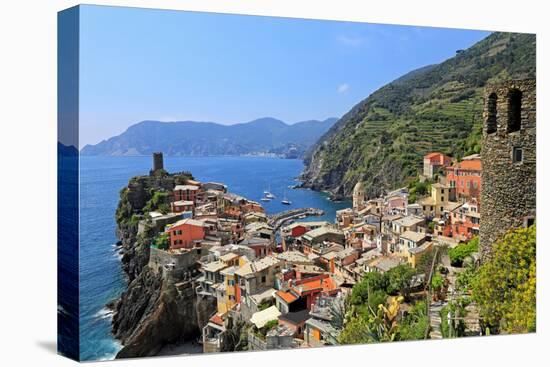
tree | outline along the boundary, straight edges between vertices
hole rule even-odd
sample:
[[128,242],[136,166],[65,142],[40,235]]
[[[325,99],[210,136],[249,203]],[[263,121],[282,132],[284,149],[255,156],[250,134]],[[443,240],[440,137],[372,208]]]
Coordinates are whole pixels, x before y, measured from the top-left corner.
[[387,272],[388,282],[387,293],[392,294],[398,293],[402,295],[406,298],[409,296],[411,288],[412,278],[416,273],[414,269],[407,264],[402,264],[392,269]]
[[461,267],[465,258],[469,256],[478,251],[479,243],[479,238],[476,236],[468,242],[464,244],[460,244],[453,248],[449,250],[449,255],[452,265],[455,266]]
[[369,272],[365,273],[363,279],[353,287],[350,302],[354,305],[360,305],[366,303],[369,297],[369,294],[374,292],[378,290],[386,290],[388,283],[388,279],[386,275],[382,273],[376,272]]
[[422,300],[415,303],[409,312],[401,321],[399,325],[399,333],[398,340],[417,340],[424,339],[425,333],[429,325],[429,319],[426,313],[426,301]]
[[161,233],[156,237],[154,241],[154,245],[159,249],[163,250],[167,250],[168,249],[170,244],[169,237],[168,233]]
[[357,344],[377,342],[383,342],[394,341],[398,332],[398,318],[400,311],[400,306],[403,301],[403,297],[392,297],[388,305],[381,304],[376,308],[368,307],[368,315],[360,315],[352,319],[348,322],[339,336],[338,341],[342,344]]
[[492,257],[480,267],[477,275],[472,282],[473,299],[478,303],[484,324],[494,333],[522,333],[535,331],[536,325],[536,225],[526,228],[521,228],[508,232],[503,239],[494,244],[492,250]]

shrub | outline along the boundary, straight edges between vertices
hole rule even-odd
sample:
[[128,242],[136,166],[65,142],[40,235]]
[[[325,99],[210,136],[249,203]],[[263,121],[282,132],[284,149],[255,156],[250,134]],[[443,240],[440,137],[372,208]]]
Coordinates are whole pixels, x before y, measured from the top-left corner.
[[473,298],[479,306],[481,315],[486,326],[494,333],[502,332],[507,333],[519,333],[534,332],[536,328],[536,224],[528,228],[522,228],[511,231],[504,238],[493,245],[492,252],[492,257],[479,268],[478,274],[474,279],[472,283]]
[[463,244],[460,244],[454,248],[452,248],[449,252],[450,259],[453,266],[461,267],[465,258],[469,256],[478,251],[479,243],[479,237],[475,237],[467,243]]

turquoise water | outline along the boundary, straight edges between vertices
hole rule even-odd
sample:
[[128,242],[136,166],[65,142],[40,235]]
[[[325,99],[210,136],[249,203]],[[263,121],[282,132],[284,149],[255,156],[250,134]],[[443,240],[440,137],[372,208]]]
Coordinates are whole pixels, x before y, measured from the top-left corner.
[[[81,209],[80,290],[81,358],[85,360],[112,359],[121,346],[110,335],[110,316],[104,307],[106,303],[119,295],[126,286],[125,279],[120,267],[120,260],[114,246],[116,242],[114,216],[120,189],[126,186],[131,177],[148,173],[152,163],[152,157],[81,157],[80,186]],[[351,205],[347,202],[336,203],[329,201],[325,194],[303,189],[288,189],[296,183],[295,179],[303,169],[302,160],[287,160],[274,158],[252,157],[165,157],[165,167],[169,172],[182,171],[191,171],[197,180],[223,182],[228,186],[229,191],[259,201],[268,186],[277,199],[262,204],[269,214],[298,207],[316,207],[324,210],[326,215],[307,219],[334,221],[336,210]],[[291,206],[282,205],[280,201],[284,195],[293,202]]]

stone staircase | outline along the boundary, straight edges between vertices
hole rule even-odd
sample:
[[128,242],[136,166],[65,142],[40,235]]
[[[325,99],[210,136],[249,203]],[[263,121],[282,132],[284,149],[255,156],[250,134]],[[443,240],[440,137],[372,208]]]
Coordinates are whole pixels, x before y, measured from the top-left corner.
[[444,307],[446,303],[441,301],[440,301],[430,303],[429,319],[430,317],[430,339],[442,339],[443,337],[441,333],[441,325],[442,321],[440,315],[440,310]]

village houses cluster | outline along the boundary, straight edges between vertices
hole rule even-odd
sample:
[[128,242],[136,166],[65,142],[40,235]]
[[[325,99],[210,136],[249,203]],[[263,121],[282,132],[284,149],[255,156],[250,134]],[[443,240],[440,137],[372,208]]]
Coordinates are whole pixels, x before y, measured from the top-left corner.
[[353,207],[337,211],[335,222],[298,220],[274,221],[258,203],[228,192],[225,184],[190,180],[184,185],[176,185],[171,194],[170,213],[149,212],[151,225],[168,238],[167,249],[152,245],[149,266],[156,271],[162,269],[163,275],[193,280],[197,296],[214,298],[217,309],[203,329],[202,341],[204,352],[224,351],[229,325],[240,320],[248,325],[247,339],[248,349],[257,350],[302,347],[336,344],[339,331],[333,328],[329,309],[332,303],[342,299],[367,272],[386,272],[399,265],[408,263],[414,269],[424,253],[439,245],[454,246],[478,234],[480,214],[481,161],[479,155],[464,157],[459,163],[441,153],[435,152],[425,156],[421,179],[431,183],[429,194],[409,204],[409,188],[401,188],[375,199],[367,199],[362,182],[357,182],[353,192]]

